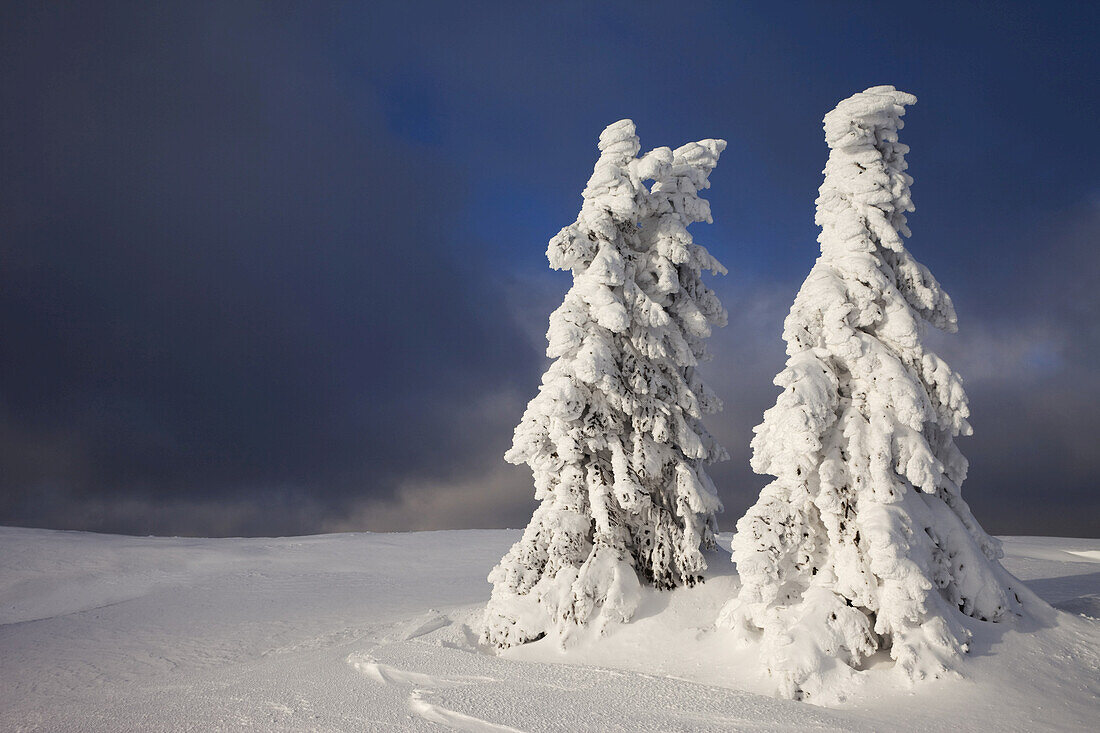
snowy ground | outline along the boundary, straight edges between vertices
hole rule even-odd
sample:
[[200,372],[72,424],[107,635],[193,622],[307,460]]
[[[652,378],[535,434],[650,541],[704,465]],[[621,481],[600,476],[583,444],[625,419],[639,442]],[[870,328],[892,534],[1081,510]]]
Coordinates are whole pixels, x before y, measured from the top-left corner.
[[717,610],[738,585],[726,552],[711,557],[712,578],[700,588],[646,596],[635,623],[563,655],[549,639],[498,657],[478,649],[472,626],[490,591],[485,575],[519,534],[511,531],[462,531],[403,534],[349,534],[283,539],[161,539],[0,528],[0,730],[96,731],[111,730],[499,730],[1100,730],[1100,620],[1100,580],[1100,540],[1008,538],[1006,567],[1062,612],[1036,611],[1039,621],[980,626],[962,678],[923,683],[910,690],[894,688],[888,662],[868,670],[865,683],[837,707],[824,708],[762,696],[753,656],[711,628]]

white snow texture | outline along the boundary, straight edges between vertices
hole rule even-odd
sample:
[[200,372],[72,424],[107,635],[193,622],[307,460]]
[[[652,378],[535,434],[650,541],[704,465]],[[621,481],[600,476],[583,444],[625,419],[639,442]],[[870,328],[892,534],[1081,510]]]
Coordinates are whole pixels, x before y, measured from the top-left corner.
[[629,733],[661,731],[688,733],[824,731],[914,733],[1094,730],[1100,692],[1100,540],[1012,538],[1005,540],[1006,566],[1064,613],[1023,595],[1030,615],[1013,623],[985,624],[969,618],[975,652],[961,661],[967,682],[928,681],[916,695],[898,686],[888,668],[877,665],[844,704],[829,708],[773,698],[763,683],[755,647],[739,648],[733,631],[713,628],[715,616],[739,583],[729,556],[729,534],[718,536],[720,550],[708,551],[707,583],[666,592],[645,587],[633,622],[561,652],[552,637],[497,653],[478,644],[477,631],[486,597],[485,571],[521,534],[508,529],[241,539],[143,538],[0,527],[0,731],[57,733],[219,731],[294,732],[404,731],[434,733],[446,730]]
[[483,642],[504,648],[555,633],[563,646],[575,628],[629,620],[637,606],[642,583],[665,589],[699,582],[706,565],[700,547],[714,547],[715,514],[722,507],[704,465],[728,457],[702,424],[703,416],[721,409],[720,401],[694,370],[706,354],[704,342],[714,325],[725,325],[727,313],[701,278],[702,270],[726,271],[686,230],[692,222],[712,221],[708,202],[698,196],[726,143],[710,138],[672,150],[662,146],[642,156],[633,121],[623,120],[606,127],[599,140],[600,157],[585,189],[579,217],[551,240],[546,254],[552,268],[572,271],[573,285],[550,320],[547,355],[554,359],[516,429],[507,461],[531,466],[539,505],[523,535],[489,576],[495,587],[484,618]]
[[1001,546],[979,526],[959,492],[968,466],[953,439],[971,433],[967,400],[959,377],[922,343],[926,322],[951,333],[957,329],[954,305],[930,272],[907,252],[901,237],[910,235],[904,212],[913,211],[905,159],[908,147],[897,140],[905,108],[917,99],[890,86],[879,86],[847,98],[823,119],[830,154],[816,204],[821,254],[799,292],[783,327],[789,361],[774,382],[784,390],[755,431],[752,461],[754,472],[776,476],[737,525],[732,551],[743,586],[722,613],[719,623],[737,630],[745,642],[756,642],[779,695],[801,699],[834,694],[880,650],[888,650],[902,676],[910,680],[942,674],[967,650],[969,634],[960,614],[991,623],[1021,610],[1017,581],[1000,566]]

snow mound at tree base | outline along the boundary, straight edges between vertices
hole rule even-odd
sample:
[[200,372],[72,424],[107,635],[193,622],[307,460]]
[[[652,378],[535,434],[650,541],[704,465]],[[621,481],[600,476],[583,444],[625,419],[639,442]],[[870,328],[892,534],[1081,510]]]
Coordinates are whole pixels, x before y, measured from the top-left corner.
[[[917,683],[885,651],[875,654],[855,671],[840,661],[817,682],[813,704],[873,717],[908,709],[911,722],[903,724],[891,715],[879,718],[903,729],[917,729],[929,719],[928,701],[947,706],[931,716],[938,721],[947,709],[970,720],[965,729],[993,729],[983,719],[1007,704],[1041,729],[1045,726],[1034,696],[1052,680],[1054,690],[1079,689],[1083,695],[1076,700],[1082,715],[1100,715],[1100,682],[1088,676],[1099,670],[1100,622],[1054,609],[1034,593],[1021,592],[1024,614],[998,623],[982,622],[959,614],[956,620],[970,632],[969,652],[950,669],[930,670]],[[604,636],[593,633],[582,643],[577,639],[563,652],[552,637],[503,653],[509,659],[599,666],[664,675],[772,696],[776,686],[762,659],[760,639],[714,624],[739,583],[731,562],[718,554],[707,557],[713,574],[702,586],[663,593],[646,590],[634,621]],[[1029,578],[1035,573],[1055,573],[1052,558],[1071,564],[1082,582],[1100,584],[1100,563],[1075,562],[1084,559],[1056,546],[1089,543],[1081,540],[1022,538],[1029,547],[1040,546],[1038,559],[1024,550],[1019,558],[1013,553],[1015,539],[1007,540],[1008,566]],[[1072,595],[1080,588],[1067,579],[1036,578],[1032,581],[1054,604],[1068,611],[1088,603],[1091,595]],[[1069,659],[1085,664],[1072,672],[1056,671]],[[801,651],[789,649],[793,665]],[[982,714],[963,709],[975,704]],[[728,546],[729,536],[723,534],[721,546]],[[1032,670],[1019,678],[1019,669]],[[1064,684],[1067,677],[1080,684]],[[1060,695],[1048,689],[1043,695]]]
[[[0,730],[319,730],[631,731],[640,730],[1089,730],[1100,713],[1100,621],[1048,609],[1049,620],[1016,624],[973,624],[971,646],[957,677],[900,686],[890,659],[873,658],[829,708],[770,697],[754,646],[740,647],[732,633],[713,628],[718,611],[740,585],[728,557],[729,535],[709,558],[708,580],[695,588],[663,592],[643,590],[632,621],[600,635],[577,636],[564,651],[552,636],[499,654],[479,644],[477,630],[490,589],[484,574],[519,535],[504,530],[220,540],[145,538],[0,528]],[[1100,596],[1100,562],[1087,554],[1100,550],[1100,540],[1008,538],[1005,566],[1054,607],[1070,610]]]

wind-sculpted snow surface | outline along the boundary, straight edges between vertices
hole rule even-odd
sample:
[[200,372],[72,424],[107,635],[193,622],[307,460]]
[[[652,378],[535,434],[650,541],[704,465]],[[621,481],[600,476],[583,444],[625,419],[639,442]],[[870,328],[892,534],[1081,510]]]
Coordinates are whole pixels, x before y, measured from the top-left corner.
[[800,698],[833,694],[880,649],[888,649],[897,666],[910,680],[939,674],[967,649],[969,634],[959,614],[994,623],[1021,610],[1017,581],[1001,568],[1001,545],[982,530],[959,493],[968,465],[953,439],[970,433],[968,403],[960,380],[943,361],[921,344],[926,322],[951,333],[957,329],[953,303],[929,271],[907,252],[901,236],[909,236],[905,213],[913,210],[904,156],[909,148],[897,141],[904,110],[916,97],[885,86],[872,88],[843,101],[823,119],[826,140],[831,150],[816,207],[821,254],[798,294],[783,329],[789,360],[774,382],[784,390],[754,433],[752,467],[758,473],[777,476],[738,524],[732,553],[744,586],[719,620],[757,642],[780,694]]
[[665,589],[699,582],[706,565],[700,547],[713,547],[716,513],[722,507],[704,466],[727,456],[702,424],[703,415],[720,410],[721,403],[694,370],[707,353],[703,344],[713,325],[725,325],[727,314],[712,291],[701,282],[701,271],[726,271],[686,230],[692,222],[711,221],[709,203],[698,197],[726,142],[708,139],[672,150],[662,147],[641,156],[633,122],[624,119],[608,127],[599,138],[601,155],[583,193],[584,201],[578,219],[551,240],[547,253],[552,268],[572,271],[574,284],[550,319],[547,354],[555,360],[545,374],[538,394],[528,405],[505,459],[531,466],[539,505],[522,537],[489,576],[495,588],[484,619],[483,640],[500,648],[525,643],[556,629],[563,644],[572,629],[593,622],[597,627],[631,618],[643,583]]
[[593,630],[563,653],[552,638],[498,652],[479,645],[477,629],[484,606],[484,569],[520,537],[510,530],[325,535],[276,539],[140,538],[0,527],[0,731],[425,731],[691,731],[928,731],[1092,730],[1100,708],[1100,621],[1096,620],[1100,597],[1100,539],[1009,538],[1006,565],[1063,614],[1025,595],[1029,616],[998,625],[962,618],[974,631],[974,653],[962,660],[967,682],[931,681],[914,694],[899,688],[885,664],[866,671],[866,683],[832,709],[773,698],[765,686],[756,647],[739,648],[733,631],[714,629],[714,617],[739,584],[728,554],[730,535],[719,536],[720,550],[708,551],[708,582],[667,592],[644,587],[635,620],[601,636]]

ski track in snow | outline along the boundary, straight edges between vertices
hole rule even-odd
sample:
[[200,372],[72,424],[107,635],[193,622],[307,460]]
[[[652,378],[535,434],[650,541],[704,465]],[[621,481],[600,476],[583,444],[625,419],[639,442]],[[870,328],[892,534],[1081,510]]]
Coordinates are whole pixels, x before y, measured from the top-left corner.
[[89,731],[143,730],[259,731],[432,730],[492,731],[945,730],[1085,730],[1100,717],[1100,540],[1008,538],[1006,566],[1062,612],[1054,621],[980,627],[965,677],[917,684],[912,690],[894,686],[889,659],[866,674],[866,683],[838,708],[822,708],[755,694],[760,682],[750,650],[735,648],[713,625],[714,615],[739,584],[725,551],[710,556],[711,578],[695,589],[645,595],[632,623],[563,654],[551,638],[499,655],[479,646],[476,627],[490,588],[483,577],[518,535],[510,530],[344,535],[282,539],[207,540],[138,538],[0,527],[0,731]]

